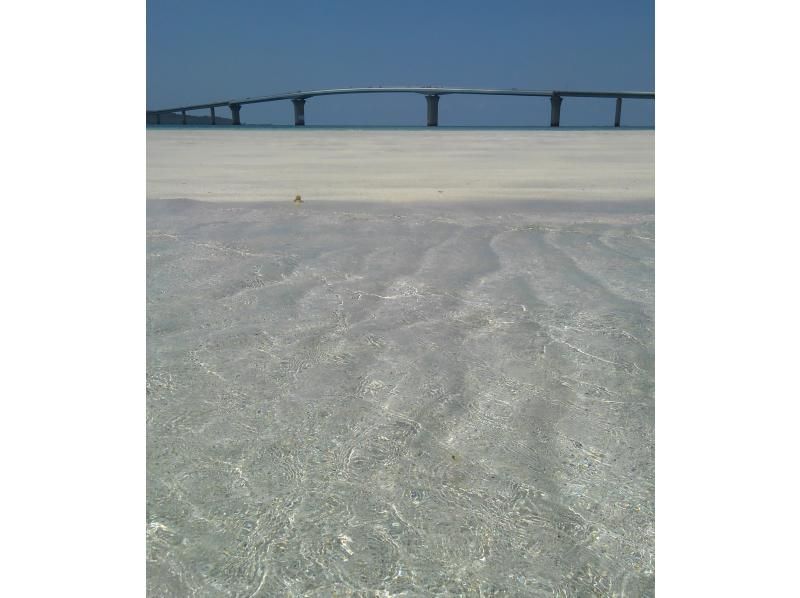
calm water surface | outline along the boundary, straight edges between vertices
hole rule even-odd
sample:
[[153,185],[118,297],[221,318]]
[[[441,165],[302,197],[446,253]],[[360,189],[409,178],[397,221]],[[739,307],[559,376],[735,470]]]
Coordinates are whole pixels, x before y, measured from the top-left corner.
[[221,204],[155,200],[147,205],[147,560],[149,596],[651,596],[654,584],[654,338],[654,231],[652,203],[442,205],[438,206],[322,202],[302,204]]

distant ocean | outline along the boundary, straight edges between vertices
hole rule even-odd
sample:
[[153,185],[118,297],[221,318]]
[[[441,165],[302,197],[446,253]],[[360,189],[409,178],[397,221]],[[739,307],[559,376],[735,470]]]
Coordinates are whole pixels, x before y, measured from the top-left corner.
[[650,131],[654,130],[655,126],[623,126],[619,127],[607,126],[561,126],[557,128],[546,126],[452,126],[440,125],[436,127],[420,126],[348,125],[307,125],[303,126],[287,125],[259,124],[225,125],[212,125],[208,124],[195,125],[168,124],[160,125],[148,125],[148,129],[236,129],[245,130],[260,129],[337,130],[425,130],[429,131],[437,129],[446,130],[553,130],[586,131],[613,130],[645,130]]

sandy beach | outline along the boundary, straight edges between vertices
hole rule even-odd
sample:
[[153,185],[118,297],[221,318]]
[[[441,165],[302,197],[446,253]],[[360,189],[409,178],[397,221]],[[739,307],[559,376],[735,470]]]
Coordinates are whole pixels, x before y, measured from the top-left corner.
[[[154,596],[347,596],[378,595],[651,596],[654,590],[654,228],[652,131],[339,131],[309,130],[148,130],[147,272],[148,594]],[[307,201],[291,203],[297,192]]]
[[147,197],[154,199],[183,198],[216,201],[285,201],[299,194],[308,200],[431,201],[522,199],[617,200],[652,200],[654,185],[654,132],[645,130],[622,131],[478,130],[419,130],[231,129],[152,129],[147,130]]

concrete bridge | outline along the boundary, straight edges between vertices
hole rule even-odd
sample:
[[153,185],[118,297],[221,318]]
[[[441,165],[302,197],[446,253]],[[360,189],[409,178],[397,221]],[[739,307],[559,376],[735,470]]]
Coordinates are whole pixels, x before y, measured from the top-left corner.
[[430,87],[364,87],[290,92],[282,94],[222,101],[149,111],[156,119],[156,124],[160,124],[160,114],[181,112],[186,125],[186,111],[205,110],[210,109],[212,124],[216,124],[215,108],[226,107],[231,111],[234,126],[241,124],[240,117],[241,107],[248,104],[290,100],[294,108],[294,126],[303,126],[305,122],[305,105],[307,99],[318,96],[332,95],[378,93],[411,93],[425,96],[427,107],[427,126],[438,126],[438,109],[440,97],[444,95],[489,95],[545,97],[550,98],[551,110],[550,127],[560,126],[561,105],[565,97],[616,98],[614,126],[620,127],[622,99],[655,99],[655,92],[617,91],[563,91],[559,90],[545,91],[513,89],[485,89]]

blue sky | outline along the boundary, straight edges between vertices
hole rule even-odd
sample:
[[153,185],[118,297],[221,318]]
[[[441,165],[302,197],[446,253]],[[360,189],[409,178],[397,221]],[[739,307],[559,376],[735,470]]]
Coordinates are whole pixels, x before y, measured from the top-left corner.
[[[553,0],[549,2],[501,0],[419,0],[369,1],[360,0],[209,1],[148,0],[147,7],[147,108],[153,108],[298,90],[353,86],[434,85],[468,87],[513,87],[533,89],[654,90],[654,6],[652,0]],[[421,96],[402,94],[314,97],[306,103],[307,124],[376,125],[425,125],[425,100]],[[549,124],[548,99],[483,96],[444,96],[440,102],[440,125],[530,126]],[[562,125],[612,125],[614,100],[566,98],[562,110]],[[246,123],[292,124],[292,105],[286,101],[242,107],[242,120]],[[654,101],[626,100],[623,105],[623,125],[653,125]],[[218,113],[230,116],[225,108]]]

